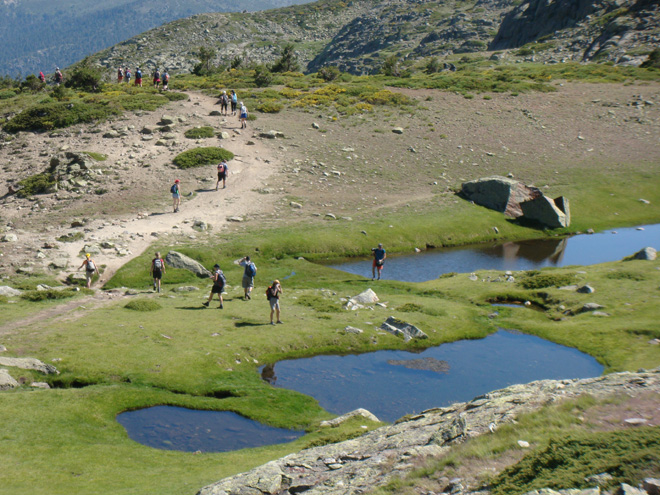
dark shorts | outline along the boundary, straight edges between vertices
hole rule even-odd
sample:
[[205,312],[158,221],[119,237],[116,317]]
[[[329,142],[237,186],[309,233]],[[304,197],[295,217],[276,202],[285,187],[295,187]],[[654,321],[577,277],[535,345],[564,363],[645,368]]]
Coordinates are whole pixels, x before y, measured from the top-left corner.
[[226,178],[226,172],[218,172],[218,180],[225,180]]
[[224,286],[220,286],[215,284],[212,287],[212,294],[221,294],[224,290]]
[[153,272],[153,278],[156,279],[161,279],[162,277],[162,271],[157,269],[154,269]]
[[228,108],[228,104],[224,102],[221,102],[221,108],[226,109]]
[[135,84],[137,85],[142,83],[142,78],[136,78],[135,80]]
[[384,260],[378,260],[374,259],[372,263],[372,267],[382,269],[384,262]]

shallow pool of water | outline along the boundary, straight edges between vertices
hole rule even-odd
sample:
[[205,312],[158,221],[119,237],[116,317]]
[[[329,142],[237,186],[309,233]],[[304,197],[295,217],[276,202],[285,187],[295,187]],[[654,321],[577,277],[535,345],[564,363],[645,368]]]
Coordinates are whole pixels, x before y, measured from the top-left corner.
[[[262,377],[275,386],[295,390],[316,398],[324,409],[337,414],[343,414],[358,408],[365,408],[382,420],[391,422],[407,414],[471,399],[484,393],[514,384],[543,379],[561,379],[594,377],[602,374],[603,368],[594,358],[575,349],[563,346],[526,334],[501,330],[483,339],[459,341],[430,348],[418,353],[403,351],[380,351],[357,355],[335,356],[323,356],[278,362],[274,365],[261,368]],[[437,363],[436,371],[415,368],[426,361]],[[412,366],[405,366],[404,361],[409,361]]]
[[118,415],[117,420],[127,431],[131,439],[144,445],[159,449],[174,450],[190,452],[224,452],[267,445],[290,442],[302,436],[305,432],[270,427],[228,411],[204,411],[172,406],[155,406],[138,410],[125,412]]
[[[596,234],[585,234],[564,238],[511,242],[497,244],[434,249],[411,255],[387,257],[382,274],[383,279],[419,282],[433,279],[445,273],[454,272],[463,273],[486,269],[510,271],[536,269],[551,266],[588,265],[620,260],[648,246],[660,249],[660,223],[638,227],[612,230]],[[330,265],[339,270],[368,277],[372,274],[371,259]]]

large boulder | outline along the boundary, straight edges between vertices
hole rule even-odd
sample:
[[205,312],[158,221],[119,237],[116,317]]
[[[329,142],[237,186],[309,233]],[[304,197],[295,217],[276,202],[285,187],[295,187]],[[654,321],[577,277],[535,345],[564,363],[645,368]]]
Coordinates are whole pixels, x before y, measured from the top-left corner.
[[358,295],[350,298],[345,307],[345,309],[358,309],[362,308],[366,305],[378,303],[379,299],[375,292],[371,289],[367,289]]
[[516,218],[522,216],[523,213],[520,207],[521,202],[528,201],[543,196],[542,192],[538,188],[527,186],[513,179],[497,176],[486,178],[482,178],[472,181],[466,182],[462,184],[461,195],[476,204],[504,213],[508,216]]
[[15,289],[9,286],[0,286],[0,296],[11,297],[16,297],[21,295],[21,291],[17,289]]
[[198,262],[183,254],[175,251],[170,251],[165,258],[166,263],[171,267],[189,270],[199,277],[202,278],[208,278],[212,276],[211,272]]
[[59,371],[54,366],[44,363],[38,359],[32,358],[0,357],[0,365],[5,366],[29,370],[35,370],[45,374],[59,374]]
[[397,336],[403,337],[406,342],[407,342],[414,338],[421,339],[427,339],[428,337],[425,333],[415,326],[397,319],[393,317],[389,317],[379,328]]
[[647,260],[654,261],[657,257],[657,252],[655,248],[651,247],[646,247],[633,255],[633,259],[642,260]]
[[550,228],[557,228],[568,227],[570,224],[570,213],[568,207],[568,200],[562,196],[554,200],[545,196],[541,196],[521,203],[520,205],[524,219],[539,223]]
[[12,389],[18,387],[19,383],[10,375],[8,371],[4,369],[0,369],[0,391]]

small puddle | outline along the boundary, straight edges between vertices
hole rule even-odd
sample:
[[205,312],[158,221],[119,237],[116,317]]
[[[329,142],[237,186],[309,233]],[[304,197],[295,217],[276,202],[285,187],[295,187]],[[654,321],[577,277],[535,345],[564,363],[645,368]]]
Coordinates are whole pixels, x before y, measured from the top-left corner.
[[[416,254],[400,256],[388,256],[382,274],[383,279],[411,282],[421,282],[434,279],[443,274],[452,272],[467,273],[479,270],[509,270],[513,271],[537,269],[550,266],[589,265],[619,260],[631,255],[643,248],[649,246],[660,248],[660,224],[613,230],[591,235],[585,234],[564,238],[557,238],[496,244],[433,249]],[[367,277],[372,276],[372,261],[370,259],[329,265],[335,269]]]
[[407,414],[417,413],[429,408],[446,406],[456,402],[467,401],[484,393],[511,385],[543,379],[562,379],[596,377],[602,374],[603,368],[594,358],[575,349],[559,345],[528,334],[501,330],[483,339],[459,341],[430,348],[418,353],[403,351],[380,351],[358,355],[324,356],[283,361],[260,368],[262,378],[274,386],[295,390],[314,397],[325,410],[337,414],[343,414],[358,408],[365,408],[382,420],[392,422]]
[[131,439],[144,445],[159,449],[193,452],[225,452],[268,445],[290,442],[304,435],[305,431],[299,431],[270,427],[228,411],[202,411],[173,406],[155,406],[138,410],[125,412],[118,415],[117,420],[126,430]]

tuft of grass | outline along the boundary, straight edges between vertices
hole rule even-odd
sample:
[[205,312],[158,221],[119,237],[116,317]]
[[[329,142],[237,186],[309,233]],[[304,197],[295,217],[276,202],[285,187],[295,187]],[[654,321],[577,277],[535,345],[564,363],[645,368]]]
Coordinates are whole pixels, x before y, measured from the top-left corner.
[[334,301],[325,298],[321,296],[313,295],[305,295],[298,298],[297,304],[311,308],[315,310],[315,311],[327,313],[332,312],[336,313],[342,311],[340,304]]
[[234,158],[234,153],[220,147],[201,147],[185,151],[176,156],[173,161],[176,166],[182,169],[197,167],[213,164],[223,160],[230,160]]
[[552,287],[559,287],[569,285],[575,282],[575,275],[569,274],[539,273],[541,274],[536,274],[528,275],[519,282],[521,286],[526,289],[538,289]]
[[60,242],[74,242],[82,240],[84,238],[84,234],[81,232],[70,232],[59,237],[55,239]]
[[27,198],[37,194],[42,194],[48,191],[51,187],[55,185],[55,181],[50,173],[46,172],[34,175],[21,180],[18,184],[21,188],[16,194],[22,198]]
[[192,128],[186,131],[185,131],[184,135],[186,138],[193,139],[210,138],[214,136],[214,129],[209,126],[205,126],[199,127]]
[[48,300],[56,300],[69,298],[74,296],[78,294],[78,291],[74,289],[56,290],[54,289],[44,290],[45,291],[34,290],[23,292],[20,297],[25,300],[33,302],[36,302]]
[[144,311],[142,312],[151,311],[155,311],[163,308],[157,301],[155,301],[148,299],[139,299],[128,302],[124,307],[124,308],[136,311]]
[[82,153],[84,153],[92,158],[97,161],[105,161],[107,160],[107,156],[108,155],[95,152],[86,151]]

